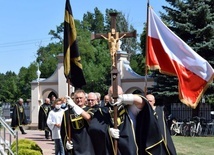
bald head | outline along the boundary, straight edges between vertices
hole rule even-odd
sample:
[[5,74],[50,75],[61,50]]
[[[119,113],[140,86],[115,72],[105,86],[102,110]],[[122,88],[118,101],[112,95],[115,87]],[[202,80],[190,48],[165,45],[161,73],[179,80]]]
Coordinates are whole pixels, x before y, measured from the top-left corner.
[[[112,99],[113,95],[113,86],[110,86],[108,91],[109,101],[112,102],[113,98]],[[117,89],[118,95],[122,95],[123,93],[123,92],[122,88],[118,85]]]
[[20,102],[23,102],[23,99],[21,98],[20,97],[18,101]]
[[23,104],[23,99],[21,98],[19,98],[18,102],[20,105]]
[[[113,95],[113,86],[110,86],[109,90],[108,91],[108,95],[111,96]],[[118,95],[122,95],[123,93],[123,91],[121,87],[119,86],[117,87]]]
[[154,106],[155,102],[155,98],[154,95],[150,94],[146,95],[146,97],[148,101],[153,108],[155,108],[155,104]]
[[50,104],[50,99],[49,98],[45,98],[45,102],[46,104]]

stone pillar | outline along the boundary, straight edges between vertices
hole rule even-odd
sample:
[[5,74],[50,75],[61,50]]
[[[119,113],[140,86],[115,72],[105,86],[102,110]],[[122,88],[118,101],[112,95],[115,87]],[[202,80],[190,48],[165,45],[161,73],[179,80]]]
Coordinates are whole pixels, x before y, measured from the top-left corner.
[[40,95],[41,91],[39,85],[39,83],[37,82],[35,82],[31,84],[31,99],[30,112],[31,116],[30,114],[31,123],[33,124],[37,124],[38,122],[38,114],[39,104],[38,100],[40,99]]
[[63,58],[64,58],[63,54],[59,54],[58,57],[58,65],[57,69],[58,79],[58,97],[64,97],[65,95],[69,95],[70,97],[70,94],[68,94],[68,82],[67,84],[66,79],[64,75],[64,69]]

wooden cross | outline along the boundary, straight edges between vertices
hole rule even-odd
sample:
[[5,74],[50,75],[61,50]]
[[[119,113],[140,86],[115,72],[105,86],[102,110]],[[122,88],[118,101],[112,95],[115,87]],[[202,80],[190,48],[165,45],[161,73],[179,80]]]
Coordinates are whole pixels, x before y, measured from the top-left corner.
[[[92,34],[91,36],[91,40],[98,39],[103,39],[101,38],[108,40],[109,44],[109,47],[112,60],[112,72],[111,70],[112,77],[113,95],[114,103],[118,102],[117,101],[118,95],[118,81],[117,77],[118,73],[117,66],[117,52],[119,47],[118,45],[118,41],[123,38],[127,38],[134,37],[136,38],[136,31],[130,32],[126,32],[122,33],[116,32],[116,19],[117,13],[112,13],[108,14],[111,16],[111,32],[110,32],[107,34]],[[114,106],[114,127],[116,130],[117,126],[117,117],[118,111],[117,106]],[[118,144],[116,138],[114,141],[115,150],[115,154],[117,154],[117,150]]]
[[123,38],[137,37],[136,36],[136,31],[131,32],[127,32],[123,33],[116,32],[116,19],[117,13],[110,13],[111,19],[111,32],[110,32],[107,34],[92,34],[91,36],[91,40],[104,38],[104,39],[108,40],[109,44],[110,52],[112,60],[112,67],[117,67],[115,66],[117,61],[116,58],[117,53],[116,55],[116,53],[118,49],[118,41]]

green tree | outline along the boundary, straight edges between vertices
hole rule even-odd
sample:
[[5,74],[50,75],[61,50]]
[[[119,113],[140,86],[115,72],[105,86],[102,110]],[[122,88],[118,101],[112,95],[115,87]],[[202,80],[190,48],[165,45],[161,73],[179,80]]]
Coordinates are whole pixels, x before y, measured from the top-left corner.
[[84,27],[82,28],[89,30],[90,32],[99,33],[103,31],[104,31],[104,17],[103,15],[97,7],[94,9],[94,13],[88,12],[87,13],[83,15],[83,20],[82,22]]
[[31,93],[31,82],[37,78],[36,72],[37,70],[37,64],[34,62],[33,64],[32,62],[28,68],[22,67],[20,70],[17,78],[18,78],[17,86],[18,88],[17,97],[18,97],[17,99],[21,97],[22,98],[26,101],[28,99],[30,99]]
[[143,55],[140,53],[136,54],[133,54],[131,57],[130,61],[130,65],[134,71],[140,75],[145,75],[145,59],[144,55]]
[[18,87],[17,85],[18,81],[17,76],[14,72],[8,71],[5,75],[1,74],[1,78],[0,93],[0,100],[3,102],[16,102],[18,98],[17,93],[18,95]]
[[63,43],[63,39],[62,34],[64,31],[64,23],[62,23],[58,26],[56,26],[56,31],[52,30],[50,30],[49,35],[52,35],[52,39],[51,37],[52,40],[58,39],[60,41],[58,42],[62,44]]
[[[82,23],[86,24],[87,25],[92,25],[89,30],[84,28],[84,32],[79,35],[85,36],[84,40],[80,42],[79,43],[82,56],[82,62],[84,67],[84,71],[87,84],[88,85],[84,86],[84,90],[91,91],[95,91],[99,92],[103,95],[107,92],[108,86],[109,85],[110,85],[109,75],[110,71],[110,58],[109,53],[106,47],[106,42],[101,39],[91,41],[91,33],[96,32],[94,33],[99,33],[103,31],[104,29],[104,21],[103,14],[97,9],[99,8],[94,8],[95,13],[86,12],[88,13],[84,15],[84,17]],[[81,48],[84,47],[86,48]]]
[[54,72],[56,69],[58,61],[57,59],[57,55],[60,53],[62,53],[62,44],[60,40],[58,43],[50,43],[45,47],[40,47],[37,52],[37,58],[36,62],[40,65],[41,77],[46,78],[50,77]]

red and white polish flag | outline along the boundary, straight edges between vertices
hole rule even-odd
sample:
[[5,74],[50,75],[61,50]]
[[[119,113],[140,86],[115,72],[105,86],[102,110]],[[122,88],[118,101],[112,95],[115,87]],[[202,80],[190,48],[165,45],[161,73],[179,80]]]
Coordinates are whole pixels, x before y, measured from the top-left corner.
[[178,85],[179,93],[179,97],[181,102],[195,109],[209,83],[211,83],[214,77],[214,71],[210,64],[203,58],[199,55],[190,47],[182,40],[167,27],[155,13],[151,7],[149,7],[148,23],[147,46],[146,63],[149,69],[153,70],[158,68],[160,72],[165,74],[174,75],[178,77],[179,84]]

